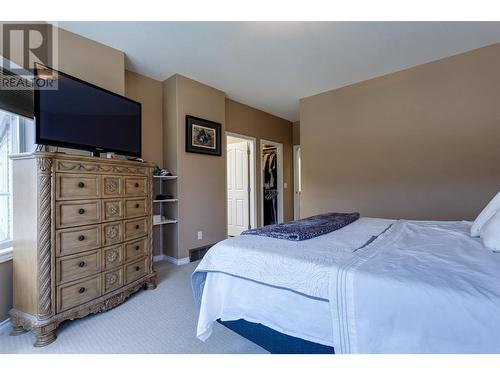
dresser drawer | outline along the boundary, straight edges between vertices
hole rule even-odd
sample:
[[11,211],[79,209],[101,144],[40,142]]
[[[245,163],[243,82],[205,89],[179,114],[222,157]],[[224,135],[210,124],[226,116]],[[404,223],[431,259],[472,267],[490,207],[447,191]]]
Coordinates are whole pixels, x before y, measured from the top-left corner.
[[147,178],[143,177],[126,177],[124,178],[125,182],[124,181],[125,189],[125,195],[128,196],[136,196],[147,195]]
[[101,221],[101,200],[96,200],[92,201],[74,201],[56,202],[56,226],[57,228],[95,224]]
[[143,217],[143,218],[124,221],[125,240],[127,240],[144,236],[148,233],[148,222],[147,217]]
[[61,256],[73,254],[101,247],[101,225],[93,225],[91,226],[87,226],[75,228],[56,230],[56,256]]
[[102,176],[102,197],[104,198],[119,197],[123,195],[123,178],[119,176]]
[[114,221],[119,220],[124,218],[123,200],[119,199],[106,199],[102,201],[102,215],[103,221]]
[[66,284],[57,287],[57,312],[61,312],[90,301],[101,296],[101,274]]
[[127,198],[124,200],[125,212],[125,218],[130,218],[144,216],[148,214],[148,202],[147,198]]
[[120,222],[114,222],[106,223],[102,224],[102,245],[107,246],[119,243],[123,241],[123,222],[119,221]]
[[123,262],[123,245],[122,244],[103,248],[102,251],[102,266],[103,270],[106,270],[114,268],[122,264]]
[[148,261],[147,257],[142,259],[134,262],[127,265],[125,265],[125,284],[127,284],[136,280],[146,275],[147,271]]
[[112,270],[104,272],[102,278],[102,283],[103,283],[102,287],[103,295],[117,289],[123,285],[123,267],[119,267],[119,268]]
[[74,255],[58,258],[56,262],[56,283],[57,285],[89,276],[101,272],[101,250],[97,249],[83,254]]
[[128,242],[124,244],[125,248],[125,263],[141,257],[147,255],[148,245],[148,238],[144,237],[139,240]]
[[100,197],[100,175],[88,175],[66,174],[56,173],[56,199],[60,200],[71,199],[95,199]]

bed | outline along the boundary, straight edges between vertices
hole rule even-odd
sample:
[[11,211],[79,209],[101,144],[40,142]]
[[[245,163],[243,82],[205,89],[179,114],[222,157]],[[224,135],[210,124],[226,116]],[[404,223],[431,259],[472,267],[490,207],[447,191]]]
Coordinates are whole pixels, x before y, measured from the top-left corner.
[[192,276],[193,292],[200,309],[197,337],[204,341],[211,335],[213,325],[218,321],[272,352],[309,353],[500,353],[500,281],[500,255],[485,249],[480,239],[469,237],[471,222],[399,221],[371,218],[362,218],[336,231],[309,240],[297,242],[251,235],[240,236],[220,242],[205,255]]

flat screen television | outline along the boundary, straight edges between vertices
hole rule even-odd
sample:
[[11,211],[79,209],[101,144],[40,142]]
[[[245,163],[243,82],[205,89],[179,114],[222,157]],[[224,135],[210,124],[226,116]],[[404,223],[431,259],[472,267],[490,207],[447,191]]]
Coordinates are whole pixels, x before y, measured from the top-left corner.
[[34,110],[36,125],[36,143],[40,144],[88,150],[94,153],[103,152],[113,152],[124,155],[136,157],[141,157],[141,104],[132,100],[59,71],[44,67],[35,69],[36,79],[45,79],[49,76],[57,79],[57,89],[36,89],[34,93]]

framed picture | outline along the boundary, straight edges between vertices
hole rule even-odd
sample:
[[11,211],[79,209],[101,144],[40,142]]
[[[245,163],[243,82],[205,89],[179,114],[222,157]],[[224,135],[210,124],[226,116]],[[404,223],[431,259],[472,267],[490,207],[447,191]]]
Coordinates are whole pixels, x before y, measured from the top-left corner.
[[221,156],[221,124],[207,120],[188,115],[186,117],[186,152],[190,152],[197,153]]

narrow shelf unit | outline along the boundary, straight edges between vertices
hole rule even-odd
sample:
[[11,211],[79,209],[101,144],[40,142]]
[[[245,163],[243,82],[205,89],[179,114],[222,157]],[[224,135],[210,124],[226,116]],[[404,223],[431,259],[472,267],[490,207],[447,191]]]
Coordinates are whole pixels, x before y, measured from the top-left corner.
[[153,178],[158,179],[169,180],[173,180],[178,178],[178,176],[153,176]]
[[179,200],[177,199],[164,199],[162,200],[153,200],[153,203],[171,203],[176,202]]
[[[179,201],[176,196],[176,185],[178,176],[174,175],[175,176],[153,176],[154,187],[154,191],[152,199],[153,212],[155,216],[160,214],[160,219],[157,223],[153,222],[153,226],[155,230],[156,235],[153,236],[153,241],[159,241],[157,248],[159,247],[161,254],[165,254],[165,245],[172,246],[171,243],[176,236],[177,235],[170,236],[177,231],[178,215],[178,211],[177,202]],[[155,199],[158,194],[163,194],[167,193],[173,197],[169,199]]]
[[154,226],[161,225],[170,224],[174,224],[178,222],[178,220],[174,219],[166,219],[168,220],[164,220],[158,223],[153,223]]

